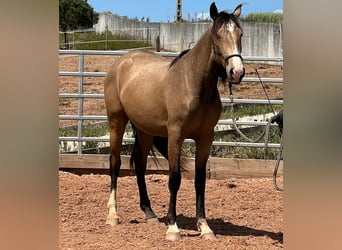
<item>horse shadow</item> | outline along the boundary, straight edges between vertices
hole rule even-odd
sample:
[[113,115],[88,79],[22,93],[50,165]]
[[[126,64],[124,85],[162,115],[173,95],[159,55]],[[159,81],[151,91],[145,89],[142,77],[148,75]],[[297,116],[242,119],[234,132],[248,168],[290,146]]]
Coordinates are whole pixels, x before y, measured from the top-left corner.
[[[229,222],[226,222],[221,219],[207,219],[208,224],[215,233],[216,235],[231,236],[257,236],[255,237],[265,236],[270,238],[278,243],[283,244],[283,232],[275,232],[269,231],[253,228],[246,226],[235,225]],[[187,230],[192,230],[196,231],[197,229],[195,221],[197,220],[193,217],[188,217],[181,214],[177,216],[177,224],[179,228]],[[164,217],[159,219],[160,223],[165,223],[167,226],[167,219],[168,218]]]

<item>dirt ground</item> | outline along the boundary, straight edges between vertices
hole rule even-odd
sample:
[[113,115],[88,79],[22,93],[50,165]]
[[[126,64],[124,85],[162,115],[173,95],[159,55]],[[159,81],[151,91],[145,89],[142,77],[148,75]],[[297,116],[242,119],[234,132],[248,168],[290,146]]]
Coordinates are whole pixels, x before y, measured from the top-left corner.
[[244,179],[208,180],[206,187],[206,212],[208,223],[218,238],[214,241],[210,241],[199,238],[195,223],[195,194],[193,181],[183,178],[178,195],[177,206],[177,223],[181,231],[182,240],[178,242],[167,242],[165,238],[166,228],[166,215],[168,207],[169,194],[167,184],[168,177],[164,175],[147,175],[146,180],[152,206],[159,220],[159,224],[152,225],[145,223],[143,212],[139,209],[139,196],[135,177],[120,177],[118,181],[118,204],[121,223],[115,227],[111,227],[105,224],[107,213],[106,203],[109,197],[110,179],[108,175],[80,175],[59,171],[59,233],[61,249],[207,249],[278,249],[283,248],[283,193],[276,191],[273,186],[271,178],[251,179]]

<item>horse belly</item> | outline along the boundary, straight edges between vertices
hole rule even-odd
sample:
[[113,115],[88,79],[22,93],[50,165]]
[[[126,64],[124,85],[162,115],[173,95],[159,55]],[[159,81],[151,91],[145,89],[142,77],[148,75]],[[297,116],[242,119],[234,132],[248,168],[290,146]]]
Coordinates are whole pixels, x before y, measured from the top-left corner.
[[146,105],[142,103],[139,103],[142,105],[136,104],[140,107],[139,108],[135,110],[132,109],[128,111],[126,111],[127,115],[132,123],[141,130],[146,133],[150,135],[157,136],[167,136],[167,117],[163,114],[166,114],[166,110],[165,112],[161,112],[160,110],[156,110],[156,107],[150,107],[150,105]]

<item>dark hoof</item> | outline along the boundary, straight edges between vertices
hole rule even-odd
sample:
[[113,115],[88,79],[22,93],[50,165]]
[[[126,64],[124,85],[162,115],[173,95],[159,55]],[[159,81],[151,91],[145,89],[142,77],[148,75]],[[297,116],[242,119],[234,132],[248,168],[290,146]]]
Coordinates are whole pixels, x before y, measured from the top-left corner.
[[171,232],[167,232],[169,233],[166,233],[166,240],[171,241],[177,241],[181,240],[181,236],[180,233]]
[[154,217],[155,218],[147,218],[146,221],[147,224],[159,224],[159,222],[158,218]]
[[204,233],[206,234],[201,234],[200,237],[206,240],[216,240],[216,237],[214,233]]

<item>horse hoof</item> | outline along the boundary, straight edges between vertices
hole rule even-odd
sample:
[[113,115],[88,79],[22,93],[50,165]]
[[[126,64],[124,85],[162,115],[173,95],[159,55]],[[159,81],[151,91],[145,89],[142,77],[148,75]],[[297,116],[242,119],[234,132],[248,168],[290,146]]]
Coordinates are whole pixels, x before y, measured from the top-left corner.
[[106,224],[111,226],[115,226],[119,224],[119,218],[107,218],[106,223]]
[[159,224],[159,222],[158,218],[154,217],[155,218],[147,218],[146,220],[147,224]]
[[181,236],[180,233],[170,232],[169,231],[166,235],[166,240],[171,241],[177,241],[181,240]]
[[200,237],[206,240],[216,240],[216,237],[214,233],[210,232],[209,233],[201,234]]

